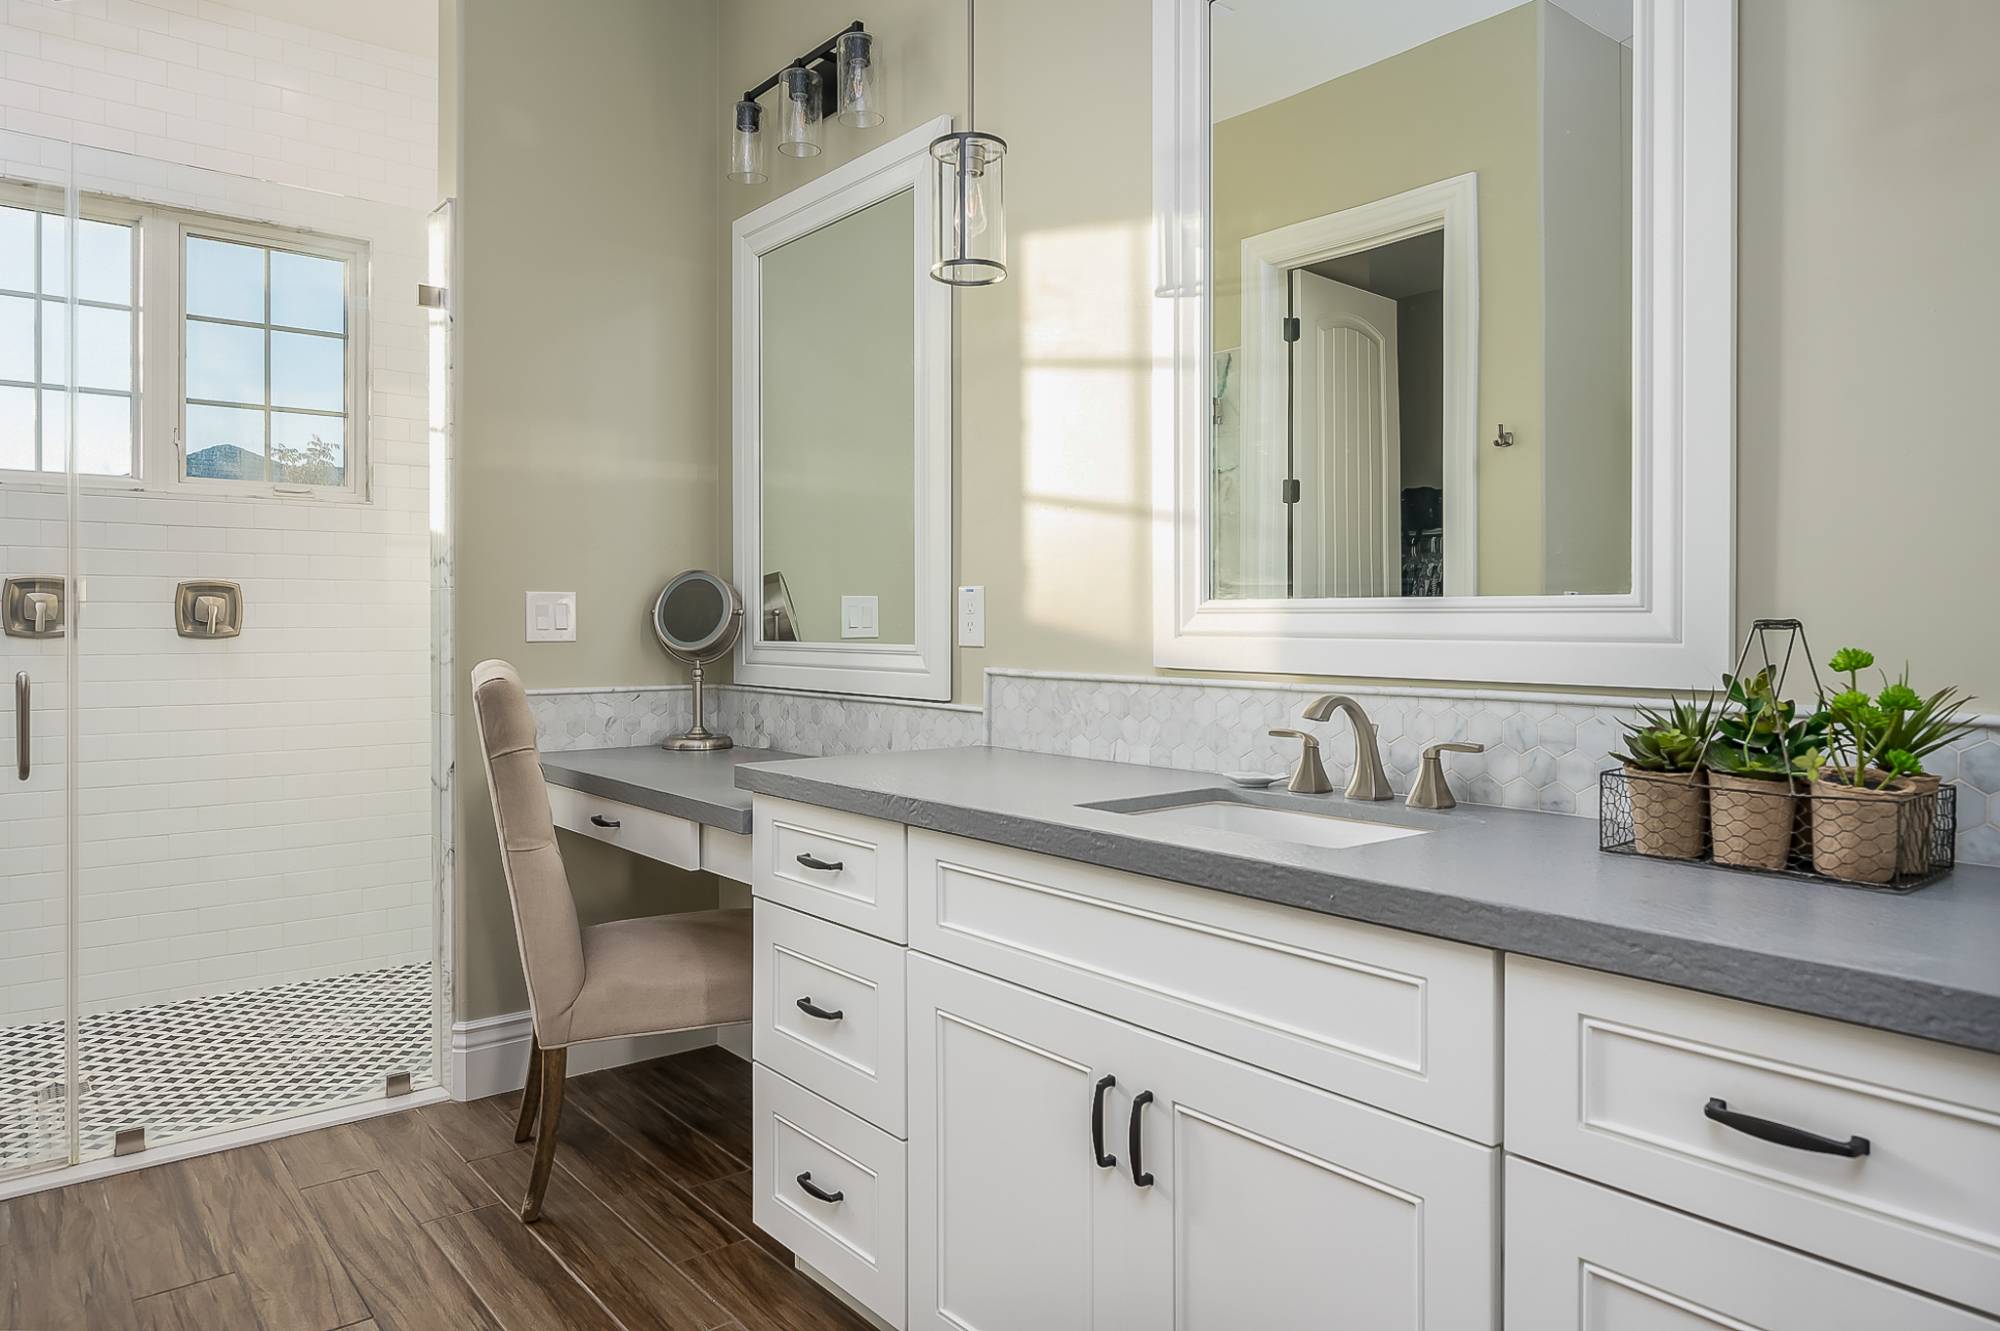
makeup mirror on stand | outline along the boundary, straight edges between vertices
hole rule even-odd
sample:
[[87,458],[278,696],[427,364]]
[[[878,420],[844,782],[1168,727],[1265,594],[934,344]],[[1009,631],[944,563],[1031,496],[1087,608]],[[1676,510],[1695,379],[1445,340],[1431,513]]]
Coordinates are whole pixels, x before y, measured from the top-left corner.
[[669,655],[689,665],[692,673],[692,725],[686,733],[661,741],[667,750],[703,752],[732,748],[731,737],[710,732],[704,724],[704,665],[731,652],[740,632],[743,610],[739,594],[726,580],[708,571],[690,570],[673,577],[658,596],[652,614],[653,630]]

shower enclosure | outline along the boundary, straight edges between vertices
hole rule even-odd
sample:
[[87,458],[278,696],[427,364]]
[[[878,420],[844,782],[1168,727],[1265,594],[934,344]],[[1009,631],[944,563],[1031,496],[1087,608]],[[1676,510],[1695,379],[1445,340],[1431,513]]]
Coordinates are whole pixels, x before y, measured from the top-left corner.
[[26,1175],[439,1086],[441,1003],[434,787],[433,482],[427,358],[437,353],[442,312],[419,307],[417,285],[430,277],[424,211],[39,135],[6,133],[0,146],[0,573],[7,577],[0,669],[10,688],[0,732],[9,765],[0,784],[0,1190]]

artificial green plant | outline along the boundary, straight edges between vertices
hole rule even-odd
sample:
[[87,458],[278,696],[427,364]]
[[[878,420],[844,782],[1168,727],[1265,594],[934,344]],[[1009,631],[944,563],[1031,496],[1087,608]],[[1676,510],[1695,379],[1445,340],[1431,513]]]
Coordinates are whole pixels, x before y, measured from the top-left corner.
[[1800,717],[1794,702],[1777,698],[1774,671],[1769,666],[1749,678],[1725,676],[1726,702],[1716,726],[1716,736],[1704,759],[1709,768],[1734,775],[1787,780],[1795,776],[1815,777],[1824,760],[1822,747],[1826,741],[1830,717],[1824,709]]

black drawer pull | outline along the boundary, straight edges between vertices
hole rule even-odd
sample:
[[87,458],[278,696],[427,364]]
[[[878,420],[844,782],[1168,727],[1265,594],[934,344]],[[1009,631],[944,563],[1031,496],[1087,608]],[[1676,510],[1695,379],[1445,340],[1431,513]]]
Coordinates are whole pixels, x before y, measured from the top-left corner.
[[1133,1099],[1129,1122],[1129,1149],[1133,1184],[1138,1187],[1151,1187],[1154,1182],[1154,1175],[1142,1168],[1142,1141],[1141,1118],[1143,1108],[1154,1099],[1153,1093],[1148,1090],[1139,1093]]
[[1103,1113],[1106,1091],[1116,1085],[1114,1075],[1106,1075],[1096,1082],[1093,1094],[1091,1121],[1092,1146],[1096,1164],[1101,1168],[1115,1168],[1118,1162],[1116,1156],[1105,1154]]
[[592,824],[600,828],[616,830],[622,826],[620,820],[608,818],[601,814],[593,814],[589,819]]
[[797,862],[803,866],[811,869],[830,872],[843,870],[843,862],[822,860],[809,853],[802,852],[796,856]]
[[796,1002],[797,1008],[809,1016],[825,1021],[837,1021],[843,1019],[844,1013],[841,1009],[828,1010],[817,1005],[808,996],[799,998]]
[[816,1185],[811,1179],[810,1171],[797,1175],[797,1184],[812,1197],[824,1203],[831,1204],[838,1203],[844,1200],[844,1191],[829,1192]]
[[1707,1118],[1731,1129],[1770,1143],[1808,1152],[1853,1158],[1870,1155],[1871,1145],[1866,1137],[1852,1136],[1844,1141],[1818,1135],[1792,1126],[1730,1110],[1722,1098],[1710,1098],[1703,1112]]

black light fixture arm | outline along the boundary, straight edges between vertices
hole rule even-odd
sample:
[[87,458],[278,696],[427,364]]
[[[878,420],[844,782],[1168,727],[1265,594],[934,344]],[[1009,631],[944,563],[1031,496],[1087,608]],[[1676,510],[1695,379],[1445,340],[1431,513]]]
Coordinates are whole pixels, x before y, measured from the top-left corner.
[[[744,92],[741,100],[745,102],[756,101],[765,93],[778,86],[786,69],[798,67],[810,67],[817,64],[832,64],[836,62],[836,45],[840,37],[848,33],[866,31],[863,21],[857,19],[814,48]],[[833,79],[822,79],[822,96],[829,111],[833,103],[836,93]]]

